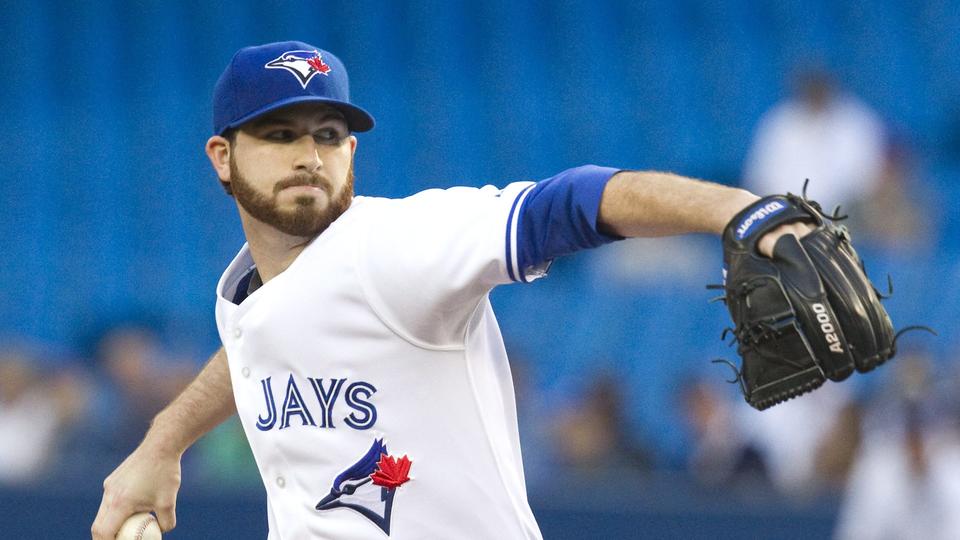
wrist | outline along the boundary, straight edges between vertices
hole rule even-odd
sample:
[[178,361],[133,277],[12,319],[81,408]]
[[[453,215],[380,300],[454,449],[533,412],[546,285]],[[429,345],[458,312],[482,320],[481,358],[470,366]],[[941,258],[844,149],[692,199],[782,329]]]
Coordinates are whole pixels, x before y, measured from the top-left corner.
[[167,409],[156,415],[140,446],[161,458],[172,458],[179,459],[192,442],[185,439],[183,435],[183,430],[176,425],[175,417],[171,417]]
[[716,225],[714,231],[718,234],[723,234],[726,225],[740,212],[748,206],[761,199],[759,197],[744,189],[734,188],[730,192],[729,196],[724,203],[720,205],[718,215],[719,221]]

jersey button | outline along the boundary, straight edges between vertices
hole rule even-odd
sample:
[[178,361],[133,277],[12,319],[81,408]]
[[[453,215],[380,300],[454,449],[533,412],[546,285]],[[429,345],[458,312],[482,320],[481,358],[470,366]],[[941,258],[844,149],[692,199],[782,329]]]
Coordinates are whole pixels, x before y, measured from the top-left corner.
[[280,489],[285,487],[285,478],[281,476],[278,476],[276,480],[277,485]]
[[250,368],[248,367],[243,367],[241,371],[242,376],[246,378],[250,376]]
[[242,331],[240,327],[236,327],[233,332],[234,337],[237,338],[241,337],[242,333]]

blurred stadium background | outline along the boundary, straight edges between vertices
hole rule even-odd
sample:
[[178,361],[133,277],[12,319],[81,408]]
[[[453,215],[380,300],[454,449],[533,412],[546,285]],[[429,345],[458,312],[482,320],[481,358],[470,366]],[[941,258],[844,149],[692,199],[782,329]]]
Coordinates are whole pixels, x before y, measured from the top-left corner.
[[[728,315],[703,286],[720,280],[720,250],[715,238],[630,241],[556,262],[549,278],[530,286],[501,287],[492,295],[516,372],[521,427],[530,498],[547,538],[874,538],[857,530],[857,490],[874,479],[867,450],[893,440],[890,460],[907,462],[904,486],[934,473],[960,478],[957,456],[960,269],[960,1],[512,1],[454,2],[148,1],[11,1],[0,8],[0,110],[3,115],[0,208],[0,536],[6,538],[83,538],[97,510],[102,480],[137,443],[151,417],[193,374],[218,344],[213,316],[215,282],[244,239],[232,200],[224,195],[201,150],[211,131],[211,87],[233,53],[242,46],[286,39],[301,39],[335,51],[350,69],[353,98],[377,117],[377,129],[359,137],[357,193],[397,197],[435,186],[498,184],[545,177],[582,163],[665,170],[740,185],[763,115],[794,94],[791,82],[811,70],[829,74],[845,96],[854,96],[882,122],[881,172],[850,202],[858,219],[850,225],[878,285],[891,273],[896,291],[887,305],[897,327],[923,322],[940,330],[940,337],[907,336],[893,365],[817,392],[797,406],[769,414],[748,410],[713,358],[736,358],[719,337]],[[177,528],[168,538],[264,538],[266,529],[263,491],[238,425],[230,421],[186,454]],[[899,516],[905,505],[932,506],[901,489],[898,510],[884,508],[896,495],[870,505],[874,513]],[[787,170],[798,192],[806,172]],[[929,526],[953,539],[948,524]]]

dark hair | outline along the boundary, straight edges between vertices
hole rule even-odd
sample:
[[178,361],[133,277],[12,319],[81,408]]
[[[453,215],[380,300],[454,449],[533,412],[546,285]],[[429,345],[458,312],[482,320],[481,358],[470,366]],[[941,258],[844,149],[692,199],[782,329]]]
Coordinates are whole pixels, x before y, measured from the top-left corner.
[[[231,153],[235,145],[238,128],[228,128],[220,135],[228,141],[231,147]],[[232,188],[229,182],[225,182],[221,180],[220,182],[226,194],[233,196]]]

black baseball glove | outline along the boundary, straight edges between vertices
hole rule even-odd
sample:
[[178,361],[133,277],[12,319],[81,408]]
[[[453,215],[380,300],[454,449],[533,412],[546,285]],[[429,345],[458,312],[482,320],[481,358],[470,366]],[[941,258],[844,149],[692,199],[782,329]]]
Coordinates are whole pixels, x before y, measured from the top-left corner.
[[[866,275],[862,261],[852,246],[847,228],[833,224],[841,217],[825,215],[818,204],[803,197],[789,194],[766,197],[740,212],[726,227],[722,238],[725,264],[724,297],[735,326],[732,330],[742,361],[741,370],[735,370],[746,400],[752,406],[761,410],[818,388],[827,380],[842,381],[851,375],[854,369],[860,372],[870,371],[894,355],[896,338],[890,318],[880,301],[884,296],[877,291]],[[790,234],[781,236],[775,244],[772,259],[760,254],[757,246],[761,236],[783,224],[797,221],[809,222],[816,228],[802,239]]]

